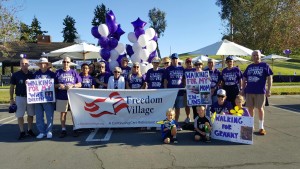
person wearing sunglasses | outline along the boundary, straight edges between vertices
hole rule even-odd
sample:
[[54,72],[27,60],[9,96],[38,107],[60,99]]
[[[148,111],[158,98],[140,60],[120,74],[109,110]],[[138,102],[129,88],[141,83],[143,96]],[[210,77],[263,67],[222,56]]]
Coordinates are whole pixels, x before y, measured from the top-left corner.
[[[187,58],[185,61],[185,65],[184,74],[190,72],[195,72],[196,70],[193,66],[192,60],[191,58]],[[187,106],[187,97],[186,92],[185,90],[184,97],[184,102],[186,115],[186,119],[184,121],[185,123],[189,123],[191,122],[190,113],[190,108],[191,107]]]
[[232,102],[227,101],[226,98],[226,91],[223,89],[219,89],[217,92],[217,98],[218,98],[217,102],[213,103],[210,110],[212,114],[216,112],[216,114],[220,114],[222,115],[229,114],[231,109],[233,109],[233,107],[231,103]]
[[126,89],[145,89],[146,85],[145,78],[142,74],[140,68],[140,64],[137,62],[135,62],[132,67],[131,70],[130,74],[129,74],[127,79],[126,80]]
[[[185,86],[185,81],[184,68],[178,64],[179,55],[177,53],[173,53],[171,56],[171,66],[167,67],[164,74],[164,88],[184,88]],[[184,90],[179,90],[174,104],[175,112],[175,120],[177,123],[178,124],[178,122],[180,114],[180,108],[184,108],[184,100],[183,96],[184,94]],[[180,125],[176,125],[178,131],[181,131],[182,129],[180,126]]]
[[123,57],[121,60],[121,67],[122,71],[121,75],[126,79],[127,79],[129,74],[131,70],[131,69],[128,65],[129,61],[127,57]]
[[[61,116],[60,118],[62,130],[60,136],[58,137],[63,138],[67,136],[66,125],[66,117],[69,105],[68,102],[69,97],[68,99],[67,91],[72,88],[80,88],[82,80],[78,73],[74,70],[70,68],[70,64],[71,60],[68,56],[63,59],[63,68],[56,71],[55,80],[55,88],[57,89],[56,98],[57,98],[56,105],[56,111],[61,112]],[[77,130],[73,130],[73,136],[78,136]]]
[[113,75],[109,77],[108,83],[107,85],[107,89],[125,89],[125,78],[121,75],[122,69],[119,67],[115,67],[113,73]]
[[83,63],[81,66],[81,73],[78,75],[80,76],[82,80],[81,84],[81,88],[95,88],[95,81],[93,77],[88,73],[89,71],[89,67],[87,63]]
[[146,74],[146,82],[149,90],[150,89],[160,89],[164,87],[163,84],[163,76],[164,70],[159,68],[160,60],[158,57],[156,57],[152,59],[152,62],[153,68],[149,69]]
[[170,58],[168,57],[164,57],[162,60],[163,65],[164,69],[165,69],[170,66],[171,62]]
[[234,66],[234,61],[232,56],[228,56],[226,59],[227,66],[228,67],[223,69],[221,74],[222,76],[222,80],[223,88],[227,93],[227,100],[230,101],[233,106],[235,105],[235,99],[237,95],[238,95],[240,91],[240,87],[242,86],[242,74],[241,70],[237,67]]
[[97,84],[97,88],[102,89],[107,89],[107,85],[109,77],[111,76],[111,73],[106,71],[106,66],[105,62],[100,62],[99,65],[100,65],[99,68],[99,73],[95,79],[95,81],[98,85]]

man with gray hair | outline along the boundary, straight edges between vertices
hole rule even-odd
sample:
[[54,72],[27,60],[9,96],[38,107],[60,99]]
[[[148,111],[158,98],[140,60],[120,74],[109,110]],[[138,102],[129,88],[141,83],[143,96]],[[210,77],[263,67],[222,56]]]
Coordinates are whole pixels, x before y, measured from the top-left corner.
[[[252,59],[253,63],[249,65],[248,66],[243,74],[243,82],[242,93],[247,95],[246,96],[246,107],[248,107],[250,115],[254,118],[254,108],[258,108],[259,118],[259,134],[265,136],[266,132],[264,128],[264,114],[265,96],[270,97],[271,93],[272,79],[273,72],[272,71],[267,63],[261,62],[261,55],[260,51],[257,50],[252,52]],[[266,90],[266,81],[268,85]]]

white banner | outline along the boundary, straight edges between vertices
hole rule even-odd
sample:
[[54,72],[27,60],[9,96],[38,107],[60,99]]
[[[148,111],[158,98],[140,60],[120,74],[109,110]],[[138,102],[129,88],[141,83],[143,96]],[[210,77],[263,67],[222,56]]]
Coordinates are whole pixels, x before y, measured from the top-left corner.
[[186,81],[186,88],[187,100],[187,104],[188,106],[205,105],[211,105],[212,103],[211,97],[210,94],[211,89],[210,86],[211,82],[208,71],[204,71],[202,72],[187,72],[185,73]]
[[253,117],[240,116],[224,115],[216,115],[216,117],[214,121],[213,126],[211,133],[212,138],[222,140],[240,143],[249,144],[253,144],[253,124],[254,122]]
[[120,90],[98,89],[70,89],[68,92],[69,102],[71,107],[74,124],[75,129],[82,128],[114,128],[137,127],[159,127],[160,125],[155,123],[166,118],[166,111],[173,106],[177,95],[178,89],[162,89],[154,90],[156,89],[140,90],[126,90],[118,89]]
[[29,79],[31,80],[27,80],[26,88],[27,92],[27,102],[28,104],[41,103],[51,102],[55,102],[54,82],[54,79]]

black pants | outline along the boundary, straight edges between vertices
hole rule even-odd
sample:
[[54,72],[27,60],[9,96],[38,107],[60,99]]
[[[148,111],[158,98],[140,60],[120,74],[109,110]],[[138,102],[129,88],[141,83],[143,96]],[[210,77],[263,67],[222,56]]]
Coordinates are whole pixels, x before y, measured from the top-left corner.
[[236,85],[233,85],[229,86],[225,86],[223,87],[226,92],[227,98],[226,100],[230,102],[231,102],[231,103],[234,108],[235,104],[235,99],[236,97],[239,93],[239,87]]

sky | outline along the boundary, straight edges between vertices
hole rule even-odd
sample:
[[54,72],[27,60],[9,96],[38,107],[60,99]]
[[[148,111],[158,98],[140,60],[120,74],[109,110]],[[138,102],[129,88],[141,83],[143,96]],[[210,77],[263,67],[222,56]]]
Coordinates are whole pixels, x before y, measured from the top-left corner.
[[164,35],[158,39],[158,43],[162,57],[168,56],[172,53],[182,53],[191,52],[221,40],[224,29],[222,22],[219,15],[220,7],[215,5],[216,0],[100,0],[45,0],[41,1],[35,0],[14,0],[14,2],[21,6],[17,15],[20,21],[24,22],[25,24],[30,25],[35,15],[41,24],[42,29],[49,32],[45,35],[50,35],[52,42],[62,42],[63,19],[68,15],[74,18],[76,22],[75,27],[82,41],[97,44],[97,39],[92,36],[91,31],[92,26],[91,22],[94,16],[94,10],[97,5],[103,4],[108,8],[113,11],[116,17],[116,21],[126,33],[121,36],[120,43],[133,45],[127,37],[129,32],[135,32],[131,23],[139,17],[148,24],[143,28],[146,29],[150,27],[148,13],[150,9],[157,8],[165,12],[167,25]]

